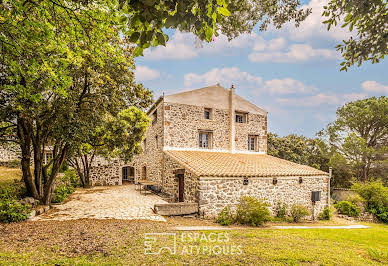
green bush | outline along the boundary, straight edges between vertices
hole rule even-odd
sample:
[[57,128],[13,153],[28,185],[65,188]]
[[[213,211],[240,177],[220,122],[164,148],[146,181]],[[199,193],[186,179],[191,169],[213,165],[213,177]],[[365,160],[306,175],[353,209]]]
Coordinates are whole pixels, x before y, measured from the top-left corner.
[[360,207],[348,201],[341,201],[334,205],[338,212],[338,213],[347,215],[351,217],[358,217],[360,214]]
[[287,218],[287,211],[288,205],[284,203],[280,202],[278,202],[275,208],[275,217],[280,219],[281,220],[286,220]]
[[13,222],[19,222],[27,219],[27,217],[30,211],[30,206],[28,205],[23,205],[16,200],[14,199],[0,199],[0,222],[8,223]]
[[19,159],[15,159],[11,161],[8,163],[8,166],[11,168],[21,168],[21,160]]
[[76,190],[71,186],[61,185],[55,188],[51,202],[54,203],[60,203],[64,201],[68,196],[70,194],[74,192]]
[[71,168],[70,168],[65,171],[61,181],[65,184],[70,185],[73,187],[78,187],[81,185],[80,182],[80,178],[79,178],[77,173],[75,169]]
[[322,212],[318,217],[319,220],[331,220],[332,216],[332,211],[327,205]]
[[290,213],[290,217],[291,217],[293,222],[297,222],[301,221],[304,217],[310,215],[310,211],[305,206],[298,204],[294,204],[291,206]]
[[259,200],[256,198],[248,196],[243,196],[240,201],[237,207],[236,214],[236,221],[242,224],[248,224],[254,226],[258,226],[263,224],[271,220],[270,213],[268,209],[268,204]]
[[218,223],[226,226],[234,223],[234,219],[233,214],[230,209],[229,206],[227,206],[218,214],[217,223]]
[[23,183],[16,180],[14,180],[14,182],[0,184],[0,199],[20,199],[27,196],[27,191],[25,186]]
[[359,183],[353,184],[352,188],[363,198],[364,202],[365,209],[369,212],[376,216],[379,220],[383,222],[388,223],[388,187],[385,187],[381,181],[372,181],[367,183]]

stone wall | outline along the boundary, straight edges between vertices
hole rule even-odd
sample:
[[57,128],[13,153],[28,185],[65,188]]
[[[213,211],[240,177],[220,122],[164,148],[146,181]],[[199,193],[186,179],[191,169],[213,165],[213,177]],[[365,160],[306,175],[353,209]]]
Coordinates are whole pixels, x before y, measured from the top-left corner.
[[204,119],[204,108],[207,107],[182,104],[170,103],[165,103],[164,111],[165,113],[165,139],[164,143],[166,147],[185,148],[199,148],[198,135],[199,130],[209,130],[213,132],[212,143],[214,149],[225,150],[229,150],[229,112],[226,110],[216,109],[212,109],[211,119]]
[[253,178],[248,178],[248,185],[243,185],[244,178],[228,178],[224,177],[216,178],[199,178],[199,200],[200,212],[204,214],[205,218],[215,218],[218,214],[225,206],[230,205],[232,208],[236,206],[240,198],[244,195],[253,196],[266,201],[271,205],[270,209],[272,213],[277,203],[282,202],[290,206],[295,203],[305,205],[312,213],[313,207],[311,200],[311,191],[321,191],[321,201],[316,203],[315,208],[315,214],[318,215],[324,208],[327,204],[327,187],[328,177],[324,176],[315,176],[311,177],[303,177],[303,183],[299,183],[299,177],[277,177],[277,184],[273,185],[273,177]]
[[122,185],[121,172],[121,164],[119,160],[112,160],[109,164],[105,164],[92,167],[90,171],[90,177],[91,185],[94,186],[101,186],[118,185]]
[[248,135],[254,135],[258,137],[258,151],[266,153],[267,149],[267,116],[263,115],[248,113],[247,123],[235,123],[235,147],[236,151],[248,151]]
[[[163,186],[162,191],[170,195],[170,202],[178,202],[179,192],[179,181],[174,172],[174,171],[178,169],[182,169],[183,167],[168,156],[168,155],[164,155],[164,172],[162,186]],[[198,189],[199,179],[196,175],[189,171],[185,169],[184,180],[184,202],[198,202]]]
[[[144,145],[144,140],[142,144],[143,152],[144,153],[134,156],[132,161],[122,166],[133,166],[135,169],[135,180],[146,179],[158,182],[160,186],[162,182],[163,146],[164,137],[163,128],[163,123],[164,119],[163,110],[163,102],[161,102],[155,110],[157,113],[157,119],[154,123],[151,121],[147,129],[145,137],[145,148]],[[143,176],[143,168],[146,167],[146,177]],[[150,115],[152,118],[152,113]]]
[[0,163],[6,163],[11,162],[15,160],[19,160],[21,154],[20,149],[18,146],[14,145],[8,145],[6,146],[0,146]]

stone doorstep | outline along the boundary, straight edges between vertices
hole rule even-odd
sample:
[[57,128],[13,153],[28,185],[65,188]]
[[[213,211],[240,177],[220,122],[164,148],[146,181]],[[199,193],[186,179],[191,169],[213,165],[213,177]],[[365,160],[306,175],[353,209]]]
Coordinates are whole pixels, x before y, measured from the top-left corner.
[[178,202],[180,203],[176,203],[156,204],[154,206],[154,212],[160,215],[170,216],[177,215],[185,215],[189,214],[198,213],[198,203],[192,203]]

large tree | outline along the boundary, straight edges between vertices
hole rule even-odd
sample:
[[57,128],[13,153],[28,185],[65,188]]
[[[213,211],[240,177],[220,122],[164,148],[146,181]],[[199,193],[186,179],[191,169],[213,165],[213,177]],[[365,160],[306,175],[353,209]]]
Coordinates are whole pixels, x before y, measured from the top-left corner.
[[[210,41],[213,35],[231,32],[230,37],[249,31],[259,19],[263,19],[265,25],[272,21],[277,27],[287,20],[294,20],[298,23],[307,15],[298,10],[299,1],[295,0],[285,1],[241,1],[241,8],[231,5],[232,14],[228,9],[228,3],[223,0],[200,0],[186,1],[166,0],[154,1],[92,0],[72,1],[56,0],[12,1],[2,0],[0,4],[0,105],[1,136],[6,139],[16,141],[21,149],[23,178],[30,195],[48,204],[51,198],[52,186],[59,168],[71,151],[72,147],[78,147],[90,128],[95,128],[93,117],[94,110],[100,108],[109,108],[109,102],[118,88],[109,73],[100,70],[111,62],[122,64],[128,59],[122,49],[136,45],[135,55],[141,54],[143,49],[160,44],[164,45],[168,38],[163,32],[166,28],[175,28],[193,33],[203,40]],[[53,158],[48,165],[43,165],[44,149],[49,145],[53,147]],[[260,7],[260,16],[253,16],[257,9],[249,9],[255,5]],[[31,153],[35,162],[31,173]],[[135,96],[139,87],[131,87]],[[231,16],[231,21],[222,19]]]
[[378,98],[374,97],[347,103],[337,110],[337,119],[332,123],[330,123],[326,129],[319,134],[326,137],[329,145],[333,154],[331,163],[350,172],[355,178],[363,182],[367,181],[372,177],[387,179],[388,153],[388,97],[382,96]]
[[346,27],[352,32],[357,33],[336,47],[341,52],[344,59],[341,70],[346,70],[350,67],[355,64],[359,66],[366,61],[373,63],[378,63],[388,52],[388,9],[386,0],[360,0],[356,1],[336,0],[331,0],[324,8],[323,16],[329,17],[324,23],[328,23],[328,29],[341,23],[341,27]]
[[[60,167],[72,149],[84,141],[85,137],[98,122],[98,115],[108,110],[112,114],[118,114],[121,109],[115,101],[120,98],[129,106],[145,107],[149,104],[151,95],[141,86],[136,86],[133,81],[133,60],[131,56],[132,50],[121,38],[120,17],[116,10],[117,6],[109,6],[91,5],[85,15],[82,9],[68,10],[57,3],[51,1],[31,2],[16,2],[10,3],[3,3],[1,31],[1,67],[0,113],[2,124],[2,136],[17,142],[20,146],[22,154],[21,161],[24,181],[29,192],[34,198],[39,199],[45,204],[50,204],[53,182]],[[53,157],[48,164],[43,164],[44,149],[49,145],[53,147]],[[129,82],[116,82],[120,79],[114,77],[126,72],[128,68],[132,69]],[[33,173],[30,167],[33,155]]]

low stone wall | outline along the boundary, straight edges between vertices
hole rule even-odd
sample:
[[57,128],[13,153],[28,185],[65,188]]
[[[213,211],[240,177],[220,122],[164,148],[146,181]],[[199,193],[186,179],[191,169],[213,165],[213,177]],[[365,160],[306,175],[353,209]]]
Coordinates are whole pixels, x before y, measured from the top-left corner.
[[179,202],[179,203],[159,204],[155,204],[154,208],[155,212],[161,215],[169,216],[178,215],[183,215],[197,213],[198,211],[198,204],[196,203]]
[[90,177],[91,185],[94,186],[101,186],[118,185],[122,185],[121,173],[121,169],[120,164],[118,160],[114,160],[110,164],[95,166],[91,168]]
[[224,207],[230,205],[233,209],[238,203],[240,198],[245,195],[263,199],[271,205],[270,210],[273,214],[274,208],[278,202],[282,202],[290,206],[295,203],[305,205],[313,213],[313,205],[311,199],[311,191],[321,191],[321,200],[315,204],[315,215],[317,216],[327,205],[327,194],[328,176],[315,176],[311,177],[303,177],[303,182],[299,184],[299,177],[277,177],[277,184],[273,185],[273,177],[253,178],[248,178],[248,185],[243,184],[244,178],[229,178],[225,177],[213,178],[199,178],[199,208],[201,215],[208,219],[215,218]]

